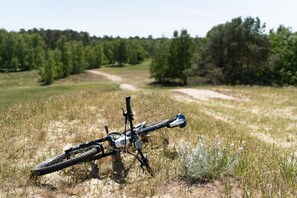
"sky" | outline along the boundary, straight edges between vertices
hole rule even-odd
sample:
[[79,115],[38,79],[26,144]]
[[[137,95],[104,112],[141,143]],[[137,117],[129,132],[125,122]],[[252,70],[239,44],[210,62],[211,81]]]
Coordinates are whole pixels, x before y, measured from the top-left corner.
[[266,24],[266,32],[268,33],[271,28],[275,30],[281,25],[292,28],[292,31],[297,31],[297,0],[0,0],[0,29],[4,29],[8,31],[18,31],[22,28],[26,30],[34,28],[53,29],[58,29],[62,30],[69,29],[88,32],[92,36],[97,36],[101,37],[105,35],[115,37],[117,36],[124,37],[136,36],[145,37],[152,35],[155,39],[163,36],[170,38],[175,30],[186,29],[191,36],[205,37],[208,31],[214,26],[225,23],[237,17],[259,17],[262,23]]

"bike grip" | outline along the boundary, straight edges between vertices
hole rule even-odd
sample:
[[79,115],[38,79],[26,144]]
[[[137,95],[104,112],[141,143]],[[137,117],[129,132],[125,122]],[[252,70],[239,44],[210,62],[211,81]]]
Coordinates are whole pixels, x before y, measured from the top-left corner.
[[127,113],[132,113],[131,106],[131,96],[127,96],[126,99],[126,103]]

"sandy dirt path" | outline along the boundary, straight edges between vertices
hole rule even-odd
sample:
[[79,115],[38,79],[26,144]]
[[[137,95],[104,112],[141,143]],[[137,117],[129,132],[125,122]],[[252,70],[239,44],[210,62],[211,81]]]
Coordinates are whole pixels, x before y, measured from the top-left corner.
[[87,72],[94,74],[103,76],[110,80],[110,81],[120,84],[120,88],[123,90],[135,91],[140,90],[134,85],[125,83],[124,79],[120,76],[115,75],[106,73],[104,72],[93,70],[87,70]]
[[[182,88],[180,89],[176,89],[172,91],[177,92],[178,92],[184,95],[189,96],[196,99],[201,100],[218,99],[235,100],[236,98],[219,93],[214,91],[208,90],[201,90],[190,88]],[[126,83],[124,79],[120,76],[107,73],[95,70],[87,70],[87,72],[94,74],[103,76],[110,80],[111,81],[117,83],[119,83],[122,90],[126,90],[135,91],[139,90],[135,85]],[[176,98],[178,99],[178,95]]]
[[103,76],[112,81],[113,82],[121,82],[123,80],[120,76],[114,75],[99,71],[93,70],[87,70],[87,72],[94,74]]

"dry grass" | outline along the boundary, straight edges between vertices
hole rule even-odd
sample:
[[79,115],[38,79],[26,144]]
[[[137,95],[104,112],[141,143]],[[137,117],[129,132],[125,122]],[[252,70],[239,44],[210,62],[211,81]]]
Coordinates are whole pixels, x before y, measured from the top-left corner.
[[[0,197],[100,197],[121,196],[134,197],[159,196],[170,197],[219,197],[223,196],[242,197],[297,197],[296,152],[297,147],[296,142],[297,92],[296,88],[231,87],[202,87],[241,99],[239,100],[229,100],[213,99],[206,101],[201,101],[190,98],[178,100],[171,96],[172,92],[162,90],[131,92],[109,92],[94,89],[85,91],[80,90],[32,101],[23,101],[3,109],[0,115],[0,158]],[[120,108],[125,106],[124,99],[128,95],[132,95],[132,106],[135,113],[135,123],[145,121],[149,123],[168,118],[180,112],[186,115],[189,124],[183,129],[165,129],[152,133],[149,143],[145,145],[144,151],[149,157],[151,165],[155,172],[155,177],[144,174],[132,157],[126,155],[122,155],[124,169],[118,169],[119,163],[115,163],[112,159],[103,159],[95,162],[99,167],[99,179],[91,176],[92,171],[91,164],[83,164],[55,173],[40,177],[36,180],[30,178],[30,170],[42,160],[62,151],[65,147],[104,136],[104,125],[108,124],[111,130],[122,131],[124,122]],[[219,137],[223,143],[237,145],[242,141],[246,142],[245,148],[232,174],[206,184],[192,183],[182,176],[183,171],[176,153],[181,138],[195,145],[199,140],[202,134],[207,141],[212,142]]]

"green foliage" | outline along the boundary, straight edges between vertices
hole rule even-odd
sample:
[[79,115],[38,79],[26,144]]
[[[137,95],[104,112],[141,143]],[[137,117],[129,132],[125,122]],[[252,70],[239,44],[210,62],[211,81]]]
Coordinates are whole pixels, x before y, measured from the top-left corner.
[[187,83],[187,76],[185,72],[185,70],[189,69],[191,65],[191,62],[193,54],[193,45],[192,40],[186,30],[182,29],[180,35],[176,30],[174,33],[174,37],[171,42],[170,45],[169,56],[168,60],[170,71],[170,78],[173,79],[178,78],[185,86]]
[[71,48],[72,46],[72,69],[71,74],[76,74],[80,73],[84,71],[86,67],[85,53],[83,44],[81,43],[83,42],[73,42]]
[[128,57],[127,56],[127,50],[126,41],[124,39],[120,39],[116,44],[114,50],[114,60],[119,63],[117,64],[121,67],[124,66],[124,65],[127,61]]
[[239,155],[243,149],[243,143],[234,151],[233,145],[223,145],[218,139],[213,145],[207,146],[205,143],[205,141],[202,137],[194,148],[190,143],[182,141],[178,150],[179,157],[184,175],[189,178],[195,181],[201,182],[205,182],[217,179],[231,173],[233,168],[239,159]]
[[94,43],[90,46],[86,46],[85,49],[85,56],[87,67],[88,69],[99,68],[106,59],[106,58],[103,51],[102,45],[95,43]]
[[297,33],[292,33],[290,29],[280,25],[276,32],[271,31],[269,36],[272,44],[271,53],[271,65],[274,69],[274,83],[281,85],[297,85]]
[[42,71],[41,69],[41,74],[42,80],[45,85],[49,85],[53,83],[54,79],[54,72],[55,64],[54,53],[53,51],[49,51],[47,60],[44,68],[43,69]]
[[61,52],[61,59],[58,61],[61,61],[62,65],[62,72],[63,70],[62,76],[59,76],[60,78],[69,76],[72,70],[73,65],[72,60],[71,48],[70,43],[67,42],[65,36],[62,36],[57,42],[57,50],[60,50]]
[[21,35],[17,33],[13,32],[7,32],[1,29],[0,34],[0,71],[10,72],[17,71],[26,71],[37,68],[43,64],[45,57],[45,47],[44,43],[42,39],[39,35],[35,34],[30,35],[28,34]]
[[169,45],[168,40],[164,39],[166,38],[161,38],[155,45],[155,48],[154,48],[152,56],[152,60],[150,68],[150,73],[151,77],[160,82],[164,82],[168,81],[169,77],[169,68],[168,64],[169,50]]
[[151,76],[157,80],[163,82],[169,80],[173,80],[178,79],[182,84],[187,85],[187,77],[186,70],[190,68],[191,64],[191,60],[193,55],[193,45],[192,40],[186,30],[181,30],[180,36],[177,30],[174,33],[174,38],[170,41],[169,46],[168,53],[166,45],[163,47],[164,43],[159,44],[159,46],[155,48],[156,52],[153,53],[152,62]]
[[269,71],[265,64],[268,58],[269,52],[269,39],[264,33],[265,26],[261,24],[260,20],[249,17],[244,20],[240,17],[232,19],[231,22],[216,26],[209,31],[207,35],[207,42],[205,45],[205,50],[201,52],[200,56],[204,56],[201,58],[204,62],[195,63],[198,65],[198,71],[201,67],[207,70],[213,70],[214,66],[220,68],[223,74],[224,83],[235,85],[236,84],[266,84],[262,77],[264,75]]
[[141,63],[148,58],[152,58],[151,71],[151,77],[157,81],[163,83],[171,81],[186,85],[187,83],[218,84],[238,84],[279,85],[284,86],[297,84],[297,33],[281,25],[276,31],[271,30],[269,34],[264,34],[265,27],[258,18],[248,17],[244,19],[237,17],[226,23],[215,26],[210,30],[205,38],[191,38],[186,30],[175,31],[172,39],[153,39],[151,35],[147,38],[132,37],[128,38],[115,38],[106,36],[102,38],[94,36],[90,37],[87,32],[76,32],[72,30],[47,30],[41,29],[21,30],[17,32],[9,32],[0,28],[0,72],[28,71],[35,69],[44,70],[48,51],[53,49],[55,58],[54,79],[62,78],[82,72],[86,69],[97,68],[105,64],[117,64],[122,67],[127,63],[133,65]]
[[112,42],[104,42],[103,45],[103,51],[108,61],[108,64],[113,64],[114,62],[114,43]]
[[140,63],[144,61],[146,56],[146,53],[142,46],[137,42],[133,41],[131,41],[128,45],[127,49],[128,59],[128,63],[132,65],[140,64]]

